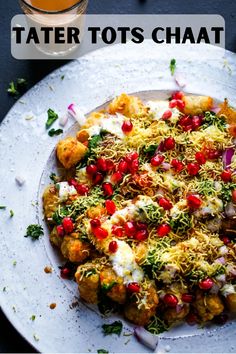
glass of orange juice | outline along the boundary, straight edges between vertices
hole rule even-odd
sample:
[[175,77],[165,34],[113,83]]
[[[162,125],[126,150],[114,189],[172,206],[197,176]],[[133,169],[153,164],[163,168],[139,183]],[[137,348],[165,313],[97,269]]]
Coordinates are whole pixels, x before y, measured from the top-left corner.
[[[75,27],[79,28],[82,36],[84,21],[84,15],[86,11],[88,3],[88,0],[19,0],[21,8],[27,17],[29,25],[37,28],[44,27],[65,27],[65,31],[67,27]],[[39,50],[46,54],[56,56],[65,55],[69,53],[78,47],[78,44],[57,44],[53,43],[53,41],[48,44],[44,45],[42,40],[40,44],[36,46]]]

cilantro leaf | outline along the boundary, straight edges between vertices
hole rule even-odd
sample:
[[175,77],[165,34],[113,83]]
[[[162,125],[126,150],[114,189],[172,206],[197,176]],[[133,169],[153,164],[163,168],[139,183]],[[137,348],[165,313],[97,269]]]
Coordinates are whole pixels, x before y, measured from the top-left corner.
[[120,336],[121,333],[123,328],[123,325],[121,321],[116,321],[111,324],[106,324],[102,325],[102,327],[104,335],[116,334]]
[[23,78],[18,78],[17,81],[17,88],[21,88],[22,86],[22,88],[26,86],[27,84],[27,80]]
[[205,116],[203,120],[203,124],[201,127],[201,129],[205,129],[209,127],[211,125],[215,125],[219,130],[224,131],[225,131],[226,127],[226,121],[224,117],[225,116],[218,116],[213,112],[208,111],[208,112],[205,113]]
[[63,133],[63,131],[64,130],[60,129],[55,130],[53,127],[51,130],[49,130],[48,134],[50,137],[57,136]]
[[170,70],[172,77],[174,75],[176,68],[176,61],[173,57],[173,59],[171,59],[170,64]]
[[19,95],[19,90],[18,92],[17,87],[13,81],[12,80],[9,84],[9,86],[7,90],[7,91],[11,96],[15,96],[15,97]]
[[102,291],[106,293],[110,291],[113,287],[114,286],[118,283],[114,281],[109,284],[102,284],[101,289]]
[[154,145],[150,145],[148,148],[144,148],[144,150],[143,150],[145,154],[148,154],[149,156],[153,156],[155,153],[158,147],[158,144],[152,144]]
[[11,218],[15,215],[14,214],[13,210],[10,210],[10,216]]
[[106,354],[110,353],[106,350],[104,349],[98,349],[97,352],[98,354],[102,354],[102,353]]
[[42,226],[41,226],[37,224],[32,224],[27,227],[25,238],[26,237],[30,237],[35,240],[39,238],[42,234],[43,236],[43,230]]
[[6,208],[6,206],[0,206],[0,210],[5,210]]
[[48,118],[46,124],[46,129],[49,129],[54,122],[58,119],[58,114],[56,112],[49,108],[47,112],[48,116]]

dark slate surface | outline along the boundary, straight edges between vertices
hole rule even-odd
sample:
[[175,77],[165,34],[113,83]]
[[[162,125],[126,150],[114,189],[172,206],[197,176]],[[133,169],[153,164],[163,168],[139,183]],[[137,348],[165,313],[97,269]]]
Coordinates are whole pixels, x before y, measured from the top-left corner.
[[[105,14],[109,13],[126,14],[142,13],[149,14],[186,14],[190,13],[197,14],[219,14],[223,16],[226,22],[226,48],[232,51],[236,52],[236,28],[235,24],[236,12],[236,4],[235,0],[165,0],[105,0],[90,0],[88,12],[93,13]],[[66,64],[66,61],[18,61],[12,58],[10,52],[10,22],[12,17],[16,14],[21,13],[17,0],[7,0],[9,1],[0,0],[0,11],[1,15],[0,26],[1,33],[0,38],[0,122],[15,102],[13,98],[7,95],[6,90],[9,82],[19,77],[27,78],[29,83],[28,88],[32,87],[36,83],[51,72],[62,65]],[[0,352],[34,352],[34,350],[15,330],[5,317],[3,313],[0,313]]]

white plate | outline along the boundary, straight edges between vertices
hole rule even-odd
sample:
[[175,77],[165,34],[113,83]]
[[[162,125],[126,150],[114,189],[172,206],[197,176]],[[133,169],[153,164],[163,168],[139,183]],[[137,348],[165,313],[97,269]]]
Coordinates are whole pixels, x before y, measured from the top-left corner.
[[[41,200],[39,196],[43,187],[42,183],[48,184],[50,171],[55,160],[49,158],[56,142],[60,137],[49,138],[45,130],[46,112],[49,107],[63,115],[71,102],[75,102],[88,113],[121,92],[130,92],[149,91],[140,95],[150,98],[153,93],[158,98],[161,90],[172,91],[178,88],[169,71],[170,58],[176,58],[178,71],[187,79],[186,92],[209,95],[220,100],[228,97],[232,105],[236,105],[236,55],[210,46],[206,47],[204,52],[186,47],[157,47],[147,40],[143,45],[113,46],[90,54],[56,71],[38,84],[16,103],[3,122],[0,128],[0,181],[0,205],[6,205],[8,210],[0,210],[1,225],[0,230],[0,250],[1,254],[0,291],[1,306],[6,315],[19,332],[40,352],[95,352],[101,348],[114,352],[148,352],[147,348],[138,343],[133,336],[102,336],[101,324],[112,322],[115,317],[103,319],[94,308],[89,308],[80,302],[76,307],[71,306],[77,299],[78,294],[74,282],[62,280],[59,276],[59,260],[48,242],[48,231],[44,224],[45,236],[35,242],[23,237],[27,226],[41,219]],[[236,324],[232,322],[223,327],[211,328],[204,330],[182,327],[171,333],[164,333],[160,338],[158,351],[169,350],[173,352],[234,352],[236,343],[235,334]],[[16,175],[25,178],[25,184],[20,188],[15,181]],[[50,264],[54,269],[53,274],[46,274],[43,268]],[[124,333],[132,331],[132,326],[124,321]],[[72,129],[72,119],[66,128],[65,135]],[[217,60],[208,59],[208,54],[217,56]],[[9,217],[9,209],[14,210],[14,218]],[[53,310],[48,307],[53,302],[58,306]],[[35,321],[30,320],[31,315],[36,315]],[[198,55],[199,61],[193,55]]]

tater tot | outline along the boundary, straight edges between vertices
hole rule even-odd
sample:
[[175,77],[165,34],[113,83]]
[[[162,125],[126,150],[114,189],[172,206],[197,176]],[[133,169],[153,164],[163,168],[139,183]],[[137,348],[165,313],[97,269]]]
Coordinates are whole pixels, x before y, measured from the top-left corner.
[[89,256],[91,247],[88,243],[84,242],[79,239],[74,237],[75,236],[65,236],[61,245],[61,251],[64,257],[68,259],[72,262],[76,262],[78,263],[84,261]]
[[121,304],[125,303],[126,299],[126,288],[124,284],[123,283],[123,278],[117,276],[113,269],[109,267],[107,267],[101,271],[100,276],[101,288],[109,289],[111,286],[110,290],[106,292],[106,295],[114,301],[120,304]]
[[147,291],[147,293],[145,296],[145,306],[143,303],[140,307],[137,302],[138,301],[129,303],[125,306],[124,313],[125,317],[132,322],[137,325],[143,326],[147,325],[151,318],[151,317],[155,315],[157,306],[159,301],[156,289],[152,284]]
[[196,300],[193,304],[199,316],[204,322],[212,320],[217,315],[221,314],[224,309],[224,306],[221,299],[220,298],[217,294],[207,294],[200,290],[196,292]]
[[226,298],[226,304],[230,312],[235,313],[236,313],[236,293],[231,293],[233,294],[229,294]]
[[136,114],[146,113],[147,112],[147,108],[146,108],[138,97],[131,96],[127,96],[129,95],[123,93],[120,96],[116,98],[109,104],[108,109],[108,113],[113,115],[117,113],[120,113],[127,117],[131,117]]
[[57,156],[62,165],[67,169],[68,169],[74,166],[85,156],[87,149],[87,147],[78,141],[77,142],[77,138],[69,137],[65,139],[60,141],[59,142],[57,146]]
[[51,243],[57,247],[59,247],[60,249],[63,239],[64,238],[58,235],[56,225],[51,232],[50,235],[50,239]]
[[185,106],[183,110],[183,113],[187,115],[198,115],[203,113],[212,109],[213,105],[213,100],[211,97],[203,96],[197,96],[191,95],[189,96],[184,96],[183,99],[182,99],[185,104]]
[[52,217],[56,210],[59,202],[58,193],[58,191],[54,185],[49,185],[45,190],[43,194],[43,202],[44,214],[48,222],[49,221],[50,223]]
[[75,276],[77,284],[78,282],[78,287],[80,295],[80,297],[88,303],[95,304],[99,303],[98,302],[99,284],[100,283],[99,274],[96,269],[92,263],[90,264],[91,268],[89,268],[89,263],[87,263],[86,266],[87,270],[87,274],[83,274],[83,266],[79,266],[77,270]]

